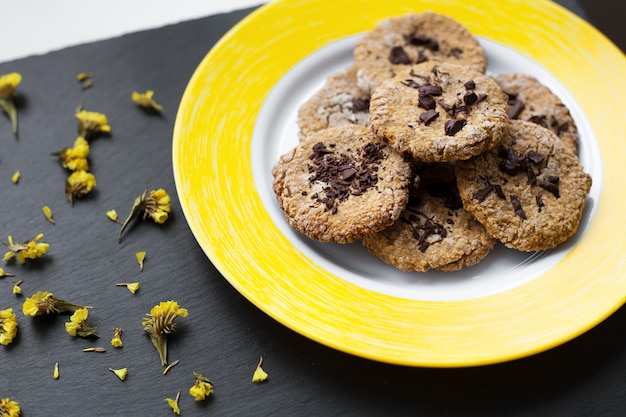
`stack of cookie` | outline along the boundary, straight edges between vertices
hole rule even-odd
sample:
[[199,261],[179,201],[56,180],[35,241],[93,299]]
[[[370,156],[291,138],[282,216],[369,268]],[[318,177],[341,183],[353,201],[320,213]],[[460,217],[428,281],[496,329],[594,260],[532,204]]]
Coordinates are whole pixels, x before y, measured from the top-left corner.
[[478,42],[461,23],[440,14],[425,12],[386,19],[357,41],[354,51],[354,66],[328,78],[326,84],[298,109],[299,144],[273,166],[274,192],[289,224],[314,240],[346,243],[360,239],[371,253],[399,269],[404,271],[455,270],[477,263],[491,251],[497,240],[515,250],[534,251],[554,248],[576,233],[592,181],[577,159],[577,128],[565,105],[550,90],[528,75],[518,74],[485,75],[488,58]]

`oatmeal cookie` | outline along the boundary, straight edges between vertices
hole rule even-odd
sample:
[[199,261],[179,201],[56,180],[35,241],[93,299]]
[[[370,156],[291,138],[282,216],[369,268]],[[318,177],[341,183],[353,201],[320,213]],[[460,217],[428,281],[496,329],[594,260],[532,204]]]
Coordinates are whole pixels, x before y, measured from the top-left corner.
[[411,196],[406,209],[398,220],[390,227],[380,232],[365,236],[362,241],[365,247],[377,257],[403,271],[426,271],[430,269],[437,269],[445,271],[454,271],[479,262],[493,249],[495,241],[486,231],[484,227],[463,209],[455,184],[454,167],[450,164],[427,164],[424,169],[419,169],[420,185]]
[[354,49],[354,60],[358,70],[357,77],[360,85],[364,90],[372,92],[383,80],[394,77],[396,73],[404,67],[428,61],[449,62],[468,66],[479,72],[484,73],[487,66],[487,58],[484,50],[467,29],[454,19],[434,12],[412,13],[386,19],[358,40]]
[[510,118],[529,121],[550,129],[560,138],[564,145],[568,147],[576,153],[578,145],[578,133],[576,125],[567,107],[549,88],[542,84],[534,77],[528,75],[516,73],[512,74],[501,74],[493,77],[509,98],[508,102],[509,106],[508,112]]
[[393,223],[404,209],[408,200],[408,187],[411,176],[411,164],[404,157],[374,135],[368,127],[357,125],[350,125],[325,129],[312,134],[279,160],[273,170],[274,178],[273,190],[289,224],[297,230],[314,240],[347,243],[383,229]]
[[466,159],[490,149],[499,141],[504,131],[507,120],[507,97],[492,78],[460,65],[445,63],[427,62],[411,67],[404,67],[395,78],[384,81],[373,93],[370,103],[370,122],[372,130],[380,137],[385,139],[395,150],[408,153],[426,162],[441,162]]
[[341,72],[330,76],[326,81],[323,87],[307,100],[298,110],[297,123],[300,129],[299,136],[301,141],[312,133],[329,127],[354,124],[361,125],[367,125],[369,120],[369,109],[370,93],[358,88],[356,76],[356,68],[353,66]]
[[456,164],[457,181],[460,194],[464,207],[482,223],[490,234],[508,247],[524,251],[533,251],[553,248],[565,241],[577,231],[585,204],[585,200],[593,180],[584,170],[572,150],[564,146],[553,132],[537,124],[525,121],[511,120],[500,144],[489,151],[473,158]]

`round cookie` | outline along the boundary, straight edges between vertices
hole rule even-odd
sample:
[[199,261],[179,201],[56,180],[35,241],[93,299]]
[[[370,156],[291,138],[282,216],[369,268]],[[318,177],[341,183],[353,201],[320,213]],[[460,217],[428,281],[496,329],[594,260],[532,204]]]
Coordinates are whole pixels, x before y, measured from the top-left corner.
[[300,129],[299,136],[301,141],[312,133],[329,127],[356,124],[361,125],[367,125],[369,120],[369,108],[370,94],[359,88],[357,84],[356,73],[357,69],[353,66],[329,77],[322,88],[301,105],[298,111],[297,123]]
[[426,271],[430,269],[437,269],[445,271],[454,271],[479,262],[493,249],[495,241],[486,231],[482,225],[463,209],[454,180],[454,167],[449,164],[435,164],[417,173],[421,178],[419,187],[411,197],[406,209],[398,220],[391,226],[383,231],[366,236],[362,241],[365,247],[377,257],[403,271]]
[[576,125],[567,107],[549,88],[542,84],[535,78],[529,75],[513,73],[515,74],[501,74],[493,77],[502,89],[509,97],[508,103],[509,107],[509,118],[529,121],[550,129],[560,138],[564,145],[576,153],[578,146],[578,134]]
[[347,243],[383,229],[391,224],[399,217],[408,200],[408,186],[411,176],[411,165],[404,157],[378,138],[366,126],[352,125],[325,129],[312,134],[279,160],[273,170],[274,178],[274,189],[280,206],[288,223],[298,231],[315,240]]
[[563,243],[577,231],[585,204],[585,199],[591,187],[592,179],[583,169],[574,153],[562,144],[558,137],[551,131],[537,124],[525,121],[511,120],[500,144],[493,149],[474,158],[456,163],[457,183],[464,207],[482,223],[490,234],[508,247],[524,251],[547,250]]
[[412,13],[386,19],[358,40],[354,49],[354,61],[359,70],[357,76],[361,88],[371,92],[384,80],[392,77],[404,67],[429,61],[450,62],[470,67],[479,72],[484,73],[487,66],[487,58],[484,50],[467,29],[454,19],[434,12]]
[[490,149],[500,140],[508,120],[507,111],[507,97],[492,78],[460,65],[445,63],[427,62],[411,67],[404,68],[397,76],[383,82],[373,93],[370,102],[370,123],[373,130],[379,137],[383,138],[396,150],[407,153],[426,162],[441,162],[466,159]]

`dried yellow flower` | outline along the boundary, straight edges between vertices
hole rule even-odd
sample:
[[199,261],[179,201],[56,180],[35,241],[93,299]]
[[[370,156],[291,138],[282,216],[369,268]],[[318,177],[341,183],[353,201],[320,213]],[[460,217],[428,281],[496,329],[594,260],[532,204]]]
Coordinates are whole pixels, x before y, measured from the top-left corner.
[[22,290],[20,286],[23,281],[15,281],[12,290],[13,294],[19,295],[22,294]]
[[126,379],[128,372],[127,368],[116,369],[110,368],[108,369],[115,374],[119,379],[123,381]]
[[164,108],[153,99],[154,91],[148,90],[144,93],[138,93],[137,91],[133,91],[131,97],[133,102],[148,112],[155,113],[161,113]]
[[42,211],[44,214],[46,218],[50,223],[55,224],[55,222],[53,218],[52,211],[49,206],[46,205],[42,207]]
[[71,336],[90,337],[90,336],[99,337],[95,329],[88,325],[86,321],[89,313],[87,308],[79,308],[74,312],[70,318],[70,321],[65,323],[66,332]]
[[18,401],[13,401],[8,398],[4,398],[0,400],[0,417],[20,417],[21,410]]
[[53,296],[53,293],[40,291],[27,298],[24,302],[22,308],[23,314],[27,316],[34,316],[48,314],[57,314],[61,312],[72,311],[82,308],[92,308],[89,306],[84,306],[71,303],[64,300],[58,299]]
[[57,361],[54,366],[53,374],[53,378],[56,379],[60,378],[59,377],[59,364]]
[[12,308],[8,308],[0,311],[0,344],[7,345],[11,343],[15,337],[17,333],[18,324],[15,313],[14,313]]
[[118,327],[116,328],[115,328],[111,343],[115,348],[120,348],[124,345],[123,344],[121,339],[122,329]]
[[0,278],[5,277],[14,277],[15,275],[11,273],[6,272],[3,268],[0,268]]
[[94,74],[90,72],[82,72],[78,74],[76,78],[78,82],[82,82],[94,76]]
[[265,382],[268,378],[269,375],[262,369],[263,358],[261,356],[252,378],[252,382],[255,383]]
[[107,210],[106,214],[109,219],[117,223],[122,224],[123,224],[118,218],[118,214],[116,210],[113,209],[108,211]]
[[15,184],[17,184],[19,182],[21,175],[20,171],[18,170],[13,174],[12,178],[12,182]]
[[78,120],[78,135],[88,139],[94,138],[102,134],[109,134],[111,130],[111,127],[108,123],[106,115],[97,112],[87,111],[81,108],[79,108],[76,113],[76,117]]
[[213,387],[211,382],[205,375],[198,373],[194,373],[195,378],[194,385],[190,388],[189,392],[195,399],[195,401],[201,401],[207,398],[213,391]]
[[52,154],[58,157],[63,167],[72,171],[89,171],[89,164],[87,158],[90,152],[90,148],[89,144],[85,138],[80,135],[75,141],[73,147],[64,149]]
[[159,354],[162,366],[166,366],[167,362],[167,335],[175,333],[176,329],[174,321],[177,317],[186,317],[188,313],[187,309],[180,308],[177,302],[173,301],[167,301],[153,307],[147,317],[143,319],[142,324],[144,331],[148,333],[152,342]]
[[181,392],[180,389],[177,393],[176,397],[174,399],[170,398],[166,398],[165,400],[168,404],[172,410],[174,414],[179,415],[180,415],[181,412],[178,404],[180,397]]
[[49,243],[39,242],[45,235],[41,233],[31,240],[20,243],[14,243],[12,236],[8,235],[8,243],[3,244],[10,250],[4,254],[3,260],[6,261],[16,257],[21,264],[24,264],[26,259],[35,259],[47,253],[49,247]]
[[133,294],[134,294],[138,291],[139,287],[139,282],[135,282],[133,283],[116,283],[116,286],[122,286],[127,287],[128,290]]
[[18,130],[17,115],[17,111],[13,101],[15,94],[15,90],[22,80],[22,75],[14,71],[13,73],[5,74],[0,76],[0,107],[7,115],[12,123],[13,133],[17,134]]
[[148,193],[146,189],[140,196],[135,198],[129,215],[122,226],[118,237],[118,241],[121,241],[122,235],[129,223],[143,213],[142,220],[151,217],[155,223],[162,224],[167,220],[171,209],[170,202],[170,197],[164,189],[158,189],[156,190],[152,190]]
[[146,252],[144,251],[140,251],[142,252],[137,252],[135,255],[140,268],[140,271],[143,271],[145,256],[146,256]]
[[81,198],[89,194],[95,186],[96,184],[95,176],[89,172],[83,171],[73,171],[66,181],[65,191],[68,199],[72,205],[77,198]]

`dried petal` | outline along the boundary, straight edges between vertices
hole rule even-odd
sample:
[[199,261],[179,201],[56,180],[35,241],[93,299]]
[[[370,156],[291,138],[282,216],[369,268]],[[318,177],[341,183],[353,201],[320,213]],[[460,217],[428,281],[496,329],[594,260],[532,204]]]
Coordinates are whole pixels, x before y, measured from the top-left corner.
[[143,271],[145,257],[146,255],[146,251],[136,252],[136,258],[140,268],[140,271]]
[[261,356],[260,359],[256,369],[255,370],[252,378],[252,382],[254,383],[258,383],[265,382],[268,378],[269,375],[262,369],[263,358]]
[[46,218],[50,223],[55,224],[55,222],[53,219],[52,212],[49,206],[46,205],[42,207],[42,210]]
[[119,379],[123,381],[126,379],[128,372],[127,368],[116,369],[110,368],[108,369],[115,374]]
[[12,178],[12,182],[15,184],[17,184],[19,182],[21,175],[20,171],[18,170],[13,174]]
[[179,415],[180,415],[181,412],[178,404],[180,397],[181,392],[180,389],[177,393],[176,397],[174,399],[168,398],[164,399],[168,404],[172,410],[174,414]]
[[53,377],[54,379],[58,379],[59,377],[59,364],[57,361],[54,366]]

